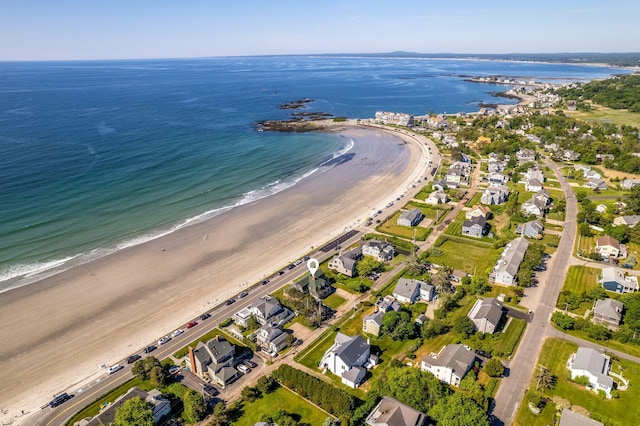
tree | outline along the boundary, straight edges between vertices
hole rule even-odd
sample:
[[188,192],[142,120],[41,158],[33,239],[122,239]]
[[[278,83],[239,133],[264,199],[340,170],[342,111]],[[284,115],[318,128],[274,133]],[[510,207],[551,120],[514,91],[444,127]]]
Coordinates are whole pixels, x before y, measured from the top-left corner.
[[358,275],[362,277],[366,277],[372,273],[372,272],[380,270],[383,266],[381,262],[378,261],[374,258],[370,256],[365,256],[357,263],[356,267]]
[[461,316],[456,319],[453,324],[454,330],[460,334],[462,338],[467,338],[475,332],[475,326],[472,320],[467,316]]
[[593,233],[591,229],[589,224],[585,222],[583,222],[578,225],[579,234],[585,237],[589,237],[593,236]]
[[137,377],[143,380],[149,380],[151,371],[154,367],[160,367],[161,365],[159,360],[153,356],[150,356],[143,359],[137,361],[134,365],[132,369],[132,373]]
[[481,426],[489,426],[489,420],[484,410],[475,402],[471,399],[466,398],[461,392],[454,392],[451,396],[439,400],[437,404],[428,412],[429,416],[436,420],[437,426],[464,426],[468,425]]
[[206,413],[206,405],[204,401],[203,396],[199,393],[189,388],[184,394],[182,399],[184,408],[183,414],[183,418],[189,423],[195,423],[201,421],[205,417]]
[[168,381],[166,373],[162,366],[154,366],[151,370],[149,374],[149,378],[152,384],[156,387],[161,387],[166,385]]
[[557,377],[550,372],[546,367],[540,365],[538,371],[536,375],[536,391],[543,390],[549,390],[554,388],[557,382]]
[[570,315],[566,315],[560,312],[555,312],[552,316],[552,320],[554,324],[564,330],[570,330],[574,328],[574,320]]
[[452,272],[452,269],[446,266],[442,266],[435,275],[433,279],[433,285],[435,286],[437,293],[441,296],[453,293],[453,289],[451,285],[450,276]]
[[415,276],[419,276],[425,274],[430,269],[430,264],[426,261],[418,257],[413,253],[407,260],[407,265],[406,272],[410,275]]
[[273,392],[273,391],[277,389],[278,385],[277,381],[270,375],[268,376],[261,376],[258,380],[256,387],[264,394],[269,394]]
[[243,388],[241,392],[241,396],[243,400],[250,402],[253,402],[262,397],[262,392],[256,387],[250,387],[246,386],[248,387]]
[[215,405],[213,412],[211,421],[209,422],[208,426],[227,426],[231,424],[230,419],[229,413],[224,402],[220,402]]
[[491,377],[501,377],[504,372],[504,367],[501,361],[497,358],[490,358],[485,364],[483,369],[485,373]]
[[126,401],[116,410],[114,422],[114,426],[153,426],[154,422],[154,417],[151,405],[137,396]]

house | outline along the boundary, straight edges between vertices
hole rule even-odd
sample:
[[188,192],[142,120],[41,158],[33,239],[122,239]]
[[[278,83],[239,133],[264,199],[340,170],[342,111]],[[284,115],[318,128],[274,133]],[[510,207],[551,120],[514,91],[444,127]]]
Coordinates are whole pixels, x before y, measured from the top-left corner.
[[581,158],[581,154],[576,152],[572,150],[565,150],[563,153],[563,160],[566,161],[577,161]]
[[255,305],[250,305],[235,313],[233,317],[234,321],[236,324],[245,328],[249,326],[249,319],[253,316],[260,325],[264,325],[268,323],[277,326],[282,325],[294,318],[293,312],[287,308],[282,306],[278,300],[269,296],[262,296]]
[[624,189],[629,190],[635,186],[638,185],[640,185],[640,179],[624,179],[621,183],[620,187],[621,186]]
[[360,385],[364,380],[366,376],[366,368],[356,366],[351,368],[347,371],[342,374],[342,383],[354,389]]
[[592,322],[598,324],[602,324],[616,329],[622,319],[622,314],[624,307],[623,303],[614,299],[607,298],[603,300],[595,300],[593,308],[593,315]]
[[259,328],[254,334],[256,339],[256,343],[261,347],[273,352],[276,353],[287,347],[287,339],[289,335],[283,331],[281,327],[267,324]]
[[541,191],[543,188],[542,184],[538,179],[532,178],[534,179],[529,179],[525,184],[525,190],[528,192],[536,192]]
[[156,389],[147,392],[135,386],[134,386],[101,411],[99,414],[90,419],[84,419],[77,423],[80,426],[93,426],[110,425],[115,422],[116,412],[126,401],[134,398],[138,398],[150,404],[152,409],[154,418],[153,423],[157,424],[165,417],[169,415],[171,411],[171,401]]
[[583,185],[583,186],[591,189],[600,191],[602,190],[606,190],[608,187],[605,181],[601,179],[589,179],[588,182]]
[[365,255],[370,256],[377,260],[377,261],[384,262],[392,260],[395,255],[395,249],[393,245],[385,241],[373,240],[368,240],[362,247],[362,254]]
[[471,220],[475,217],[483,217],[488,220],[491,212],[490,208],[480,205],[474,205],[471,209],[465,213],[465,217],[467,220]]
[[[320,363],[320,367],[328,370],[332,373],[344,379],[346,374],[348,380],[358,376],[353,371],[349,373],[350,370],[365,366],[369,360],[370,356],[370,346],[360,335],[352,336],[348,336],[342,333],[338,332],[335,338],[334,343],[324,354]],[[359,382],[354,384],[357,386],[362,382]]]
[[398,302],[402,303],[406,303],[413,304],[419,298],[420,294],[420,287],[423,282],[413,279],[400,278],[392,294]]
[[598,154],[600,153],[596,154],[596,160],[597,162],[601,162],[609,160],[614,160],[615,158],[616,157],[612,154]]
[[455,269],[453,269],[453,270],[449,277],[452,282],[459,283],[461,282],[463,278],[469,275],[467,272],[461,270]]
[[604,424],[598,421],[592,419],[583,415],[566,408],[562,408],[561,417],[558,426],[604,426]]
[[525,180],[537,179],[540,182],[544,182],[545,178],[543,172],[537,166],[528,169],[524,176]]
[[534,198],[538,199],[545,207],[549,205],[551,200],[551,199],[550,195],[548,191],[544,189],[543,189],[539,191],[534,195]]
[[459,184],[465,181],[465,176],[464,172],[460,169],[451,167],[447,172],[445,179],[447,182],[451,182]]
[[617,226],[627,226],[631,228],[632,228],[637,225],[636,224],[640,222],[640,215],[634,215],[630,216],[621,216],[617,217],[613,220],[613,224]]
[[402,113],[396,112],[375,112],[375,121],[384,124],[392,124],[402,126],[409,127],[414,125],[414,116],[409,114]]
[[424,216],[419,208],[414,208],[414,209],[407,211],[402,212],[400,216],[397,221],[397,224],[401,226],[405,226],[409,227],[416,226],[423,220]]
[[327,297],[334,292],[334,287],[323,277],[325,277],[321,270],[317,270],[315,275],[308,274],[296,282],[292,283],[292,287],[304,293],[309,293],[317,300],[321,300]]
[[605,213],[607,210],[607,206],[604,204],[598,204],[595,209],[597,212],[601,213]]
[[521,205],[521,211],[525,216],[534,215],[538,217],[542,217],[544,215],[546,207],[541,201],[534,196],[530,199],[525,202]]
[[577,377],[584,376],[588,378],[590,385],[596,392],[602,390],[610,397],[611,390],[613,389],[613,380],[608,374],[610,367],[610,357],[603,354],[591,348],[583,347],[579,347],[576,353],[572,354],[568,361],[568,367],[571,373],[571,378],[574,379]]
[[635,292],[639,290],[638,280],[636,276],[625,276],[624,272],[617,268],[603,268],[600,280],[602,285],[606,290],[624,294],[624,293]]
[[587,168],[583,169],[583,177],[588,180],[600,180],[602,177],[602,175],[595,171],[594,171]]
[[391,310],[398,312],[401,308],[393,295],[388,295],[383,298],[379,298],[376,302],[376,309],[384,312],[388,312]]
[[443,191],[442,190],[438,190],[431,193],[430,193],[429,197],[425,199],[425,203],[432,204],[443,204],[449,202],[449,198],[447,194]]
[[378,310],[372,314],[365,316],[363,320],[363,333],[371,334],[378,337],[380,333],[380,329],[382,325],[382,321],[384,317],[385,311]]
[[349,277],[353,277],[357,275],[356,266],[358,261],[362,256],[362,248],[357,247],[337,255],[329,262],[328,267],[329,269]]
[[420,299],[425,301],[430,302],[436,299],[437,295],[436,291],[435,286],[421,282],[420,281],[419,297]]
[[203,341],[198,343],[195,350],[190,348],[187,365],[193,373],[204,377],[208,376],[219,384],[223,388],[237,378],[237,371],[233,368],[235,352],[235,346],[227,341],[224,337],[218,336],[205,343]]
[[626,257],[626,247],[618,242],[618,240],[608,235],[603,236],[599,236],[596,241],[595,251],[601,255],[603,259],[612,258],[617,259]]
[[426,415],[405,404],[385,395],[381,400],[367,417],[364,423],[369,426],[426,426],[428,422]]
[[498,161],[500,160],[490,158],[488,162],[488,171],[491,173],[498,173],[504,171],[506,167],[506,162],[504,161]]
[[501,321],[504,309],[501,302],[494,298],[477,299],[467,316],[473,321],[476,331],[492,334],[496,331]]
[[516,158],[518,161],[520,165],[530,162],[534,162],[536,159],[536,155],[534,150],[530,149],[520,149],[516,154]]
[[482,216],[476,216],[469,220],[464,220],[461,231],[462,235],[470,236],[477,238],[481,238],[484,236],[487,226],[486,219]]
[[448,123],[448,119],[446,115],[440,114],[434,116],[430,116],[427,120],[427,125],[432,128],[442,128],[446,127]]
[[460,382],[464,376],[474,364],[476,358],[474,353],[461,344],[450,344],[443,347],[437,355],[431,354],[423,358],[421,365],[422,371],[429,372],[445,383],[455,386],[459,386]]
[[505,202],[509,194],[509,188],[503,185],[489,185],[482,194],[481,199],[481,204],[494,205],[501,204]]
[[505,248],[490,275],[490,280],[497,284],[509,286],[514,285],[516,281],[517,272],[524,257],[529,244],[529,241],[522,237],[520,237],[513,240],[505,246]]
[[517,235],[524,236],[530,238],[540,238],[544,227],[540,221],[536,219],[516,226],[515,232]]
[[508,181],[508,177],[500,173],[490,173],[488,179],[489,183],[492,184],[503,184]]

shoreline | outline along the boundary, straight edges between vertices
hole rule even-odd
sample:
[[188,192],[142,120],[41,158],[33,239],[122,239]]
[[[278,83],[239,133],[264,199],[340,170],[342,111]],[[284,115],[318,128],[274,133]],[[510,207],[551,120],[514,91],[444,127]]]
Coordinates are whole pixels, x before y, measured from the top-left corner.
[[[103,373],[97,366],[115,362],[240,291],[245,282],[253,283],[332,237],[363,222],[371,209],[404,192],[411,182],[424,175],[427,161],[424,151],[411,138],[393,131],[339,123],[334,130],[354,137],[353,158],[322,173],[318,173],[279,193],[230,210],[216,217],[76,267],[38,282],[0,294],[0,320],[5,324],[0,333],[7,345],[0,352],[14,366],[7,374],[7,383],[13,383],[0,391],[1,406],[14,414],[23,410],[32,412],[50,399],[50,395],[65,390],[72,382],[75,387]],[[388,158],[398,159],[390,165]]]

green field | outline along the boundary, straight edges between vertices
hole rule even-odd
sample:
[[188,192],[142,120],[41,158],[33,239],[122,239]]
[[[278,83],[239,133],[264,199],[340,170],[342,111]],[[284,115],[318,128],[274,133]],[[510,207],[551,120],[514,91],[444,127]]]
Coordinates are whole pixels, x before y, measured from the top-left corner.
[[323,304],[335,310],[336,309],[346,301],[347,300],[340,296],[335,293],[334,293],[329,296],[323,300]]
[[312,425],[321,425],[327,417],[333,417],[316,407],[293,392],[283,387],[280,387],[272,393],[264,395],[259,399],[251,403],[245,401],[238,409],[242,416],[232,424],[238,426],[251,426],[260,421],[263,415],[274,415],[280,410],[284,410],[289,413],[299,417],[299,422],[306,423]]
[[[606,424],[621,425],[640,425],[640,410],[629,409],[636,406],[640,393],[640,365],[626,360],[618,360],[612,359],[612,371],[619,373],[622,366],[623,376],[630,381],[629,389],[625,391],[619,391],[619,398],[604,399],[582,386],[569,381],[566,363],[571,354],[577,350],[577,345],[560,339],[548,339],[544,345],[537,365],[544,365],[551,373],[557,377],[557,384],[555,388],[544,392],[544,396],[549,397],[558,396],[568,400],[574,406],[584,407],[595,417]],[[527,402],[530,395],[530,391],[521,405],[514,424],[523,426],[551,424],[555,410],[551,401],[540,415],[535,415],[528,409]],[[535,389],[535,378],[531,385]]]
[[402,208],[409,210],[415,208],[419,208],[425,217],[433,220],[433,224],[437,224],[439,222],[445,217],[449,210],[451,210],[451,206],[447,205],[448,204],[435,206],[414,201],[410,201]]
[[467,207],[472,207],[479,204],[482,196],[482,192],[479,191],[474,194],[474,195],[466,204]]
[[600,123],[607,120],[616,125],[627,125],[637,127],[640,122],[640,113],[635,113],[624,110],[617,110],[597,105],[592,105],[595,109],[588,111],[565,111],[566,115],[588,121]]
[[498,257],[498,251],[491,246],[477,244],[468,237],[468,241],[460,242],[449,239],[437,248],[443,252],[443,256],[430,255],[427,259],[429,262],[437,264],[445,264],[456,269],[463,270],[468,273],[474,273],[474,271],[479,274],[484,275],[489,273]]
[[426,228],[418,226],[414,227],[408,227],[397,225],[397,221],[402,212],[397,211],[391,218],[375,228],[377,232],[381,232],[412,240],[415,235],[415,240],[424,241],[432,231],[432,228]]
[[567,276],[563,285],[562,291],[570,291],[573,293],[580,294],[586,292],[591,289],[599,286],[598,281],[601,269],[575,265],[570,267]]

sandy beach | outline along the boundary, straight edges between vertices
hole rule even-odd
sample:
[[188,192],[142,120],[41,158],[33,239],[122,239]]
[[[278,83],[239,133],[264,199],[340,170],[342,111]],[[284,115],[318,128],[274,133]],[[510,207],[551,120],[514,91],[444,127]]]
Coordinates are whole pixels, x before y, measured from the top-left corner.
[[207,221],[182,229],[164,237],[121,251],[30,285],[0,294],[0,357],[6,366],[0,388],[0,419],[10,419],[23,410],[31,413],[50,400],[51,395],[80,384],[101,372],[99,366],[117,361],[237,293],[245,281],[252,283],[273,272],[323,242],[364,220],[374,207],[378,208],[406,190],[411,182],[424,175],[427,160],[419,146],[398,133],[352,126],[339,131],[354,140],[354,146],[347,156],[348,160],[325,171],[316,173],[283,192],[231,210]]

